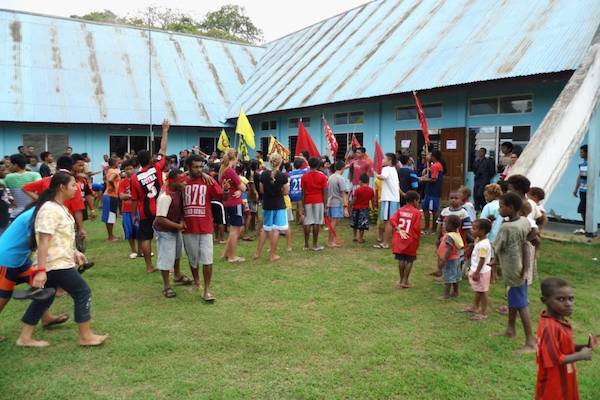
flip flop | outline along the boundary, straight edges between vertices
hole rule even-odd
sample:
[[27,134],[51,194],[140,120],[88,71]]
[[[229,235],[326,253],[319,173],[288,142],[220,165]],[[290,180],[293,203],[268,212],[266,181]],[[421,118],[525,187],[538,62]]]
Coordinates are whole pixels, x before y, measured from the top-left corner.
[[213,302],[217,299],[211,294],[207,294],[209,295],[203,296],[203,300],[207,303],[215,303]]
[[174,279],[174,283],[185,286],[190,285],[193,283],[193,280],[185,275],[181,275],[178,279]]
[[228,260],[226,260],[230,263],[238,263],[245,262],[245,258],[241,257],[235,257],[235,258]]
[[482,321],[487,319],[488,317],[485,315],[481,314],[477,314],[469,318],[473,321]]
[[324,247],[322,246],[316,246],[318,247],[313,247],[312,250],[313,251],[317,252],[320,251],[324,250]]
[[12,292],[12,298],[16,300],[28,300],[45,301],[55,296],[56,292],[56,288],[31,288],[27,290],[17,291]]
[[70,317],[66,314],[58,314],[54,320],[46,324],[42,325],[43,330],[44,329],[49,329],[53,326],[62,324],[68,321]]
[[169,287],[169,288],[164,289],[162,292],[163,296],[167,298],[172,298],[176,297],[176,293],[174,292],[172,288]]
[[386,245],[382,243],[378,243],[373,245],[373,248],[380,249],[389,249],[389,245]]
[[81,275],[82,274],[87,270],[93,267],[96,264],[93,262],[87,262],[78,267],[78,271]]

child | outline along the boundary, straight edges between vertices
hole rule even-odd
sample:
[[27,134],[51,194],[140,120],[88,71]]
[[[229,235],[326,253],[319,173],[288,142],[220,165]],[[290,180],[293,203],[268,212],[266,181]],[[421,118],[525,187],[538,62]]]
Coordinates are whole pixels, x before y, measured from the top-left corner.
[[382,222],[386,225],[383,236],[383,240],[382,243],[375,244],[373,247],[381,249],[388,249],[389,245],[391,232],[389,231],[388,222],[391,217],[400,207],[400,192],[398,174],[396,168],[397,161],[395,153],[385,153],[381,174],[375,172],[375,176],[381,180],[382,184],[380,208],[380,214]]
[[542,301],[546,306],[546,310],[541,313],[537,333],[537,353],[536,360],[538,369],[535,400],[564,399],[579,399],[575,362],[592,359],[592,351],[598,344],[598,336],[590,335],[586,345],[575,345],[571,325],[565,318],[572,314],[574,305],[573,290],[566,281],[558,278],[546,278],[541,285]]
[[324,248],[318,245],[318,238],[320,226],[324,224],[324,202],[325,196],[324,192],[327,188],[328,183],[325,175],[318,170],[320,163],[319,158],[311,157],[309,160],[310,171],[301,176],[302,200],[304,207],[304,211],[300,216],[303,222],[304,236],[304,250],[309,250],[309,241],[311,230],[313,235],[312,246],[312,251],[320,251]]
[[393,229],[392,250],[396,258],[399,262],[399,273],[400,279],[397,287],[404,289],[413,287],[409,283],[409,278],[413,263],[416,259],[421,233],[421,214],[418,208],[420,203],[420,195],[415,191],[409,190],[404,197],[406,204],[402,207],[393,215],[389,221]]
[[[226,244],[225,235],[225,228],[226,224],[225,211],[222,201],[214,198],[211,202],[211,210],[212,216],[214,223],[215,239],[218,244]],[[219,163],[209,166],[209,174],[213,179],[217,180],[220,167]]]
[[532,326],[528,308],[528,286],[526,278],[528,271],[528,255],[524,254],[531,227],[527,218],[518,216],[523,206],[523,201],[517,193],[509,192],[500,197],[500,215],[506,219],[502,224],[500,231],[493,244],[493,248],[495,256],[495,262],[500,266],[505,284],[508,288],[508,323],[506,331],[500,335],[513,338],[516,334],[515,327],[517,314],[520,316],[525,334],[525,343],[520,352],[525,353],[535,352],[535,340],[532,333]]
[[441,270],[445,286],[443,300],[447,300],[451,297],[458,297],[459,293],[459,283],[462,273],[460,263],[460,253],[464,247],[464,243],[459,231],[461,224],[461,219],[456,215],[451,214],[445,218],[444,227],[444,234],[440,241],[437,252],[439,259],[439,264],[438,269]]
[[369,176],[366,174],[362,174],[359,179],[359,185],[355,190],[353,194],[353,202],[351,220],[350,226],[353,228],[353,242],[365,243],[364,235],[365,231],[369,229],[369,220],[370,204],[373,200],[375,196],[375,193],[369,185]]
[[502,194],[502,188],[497,184],[487,184],[484,189],[484,197],[487,204],[484,206],[480,217],[488,219],[492,224],[488,237],[491,243],[494,241],[500,229],[502,223],[502,219],[499,213],[499,199]]
[[545,198],[545,192],[542,188],[538,187],[531,187],[527,194],[527,198],[535,203],[541,215],[541,216],[535,221],[541,234],[543,227],[547,221],[546,212],[543,206],[543,201]]
[[303,158],[297,157],[293,163],[294,170],[289,172],[290,190],[289,194],[295,214],[295,218],[300,225],[304,222],[301,219],[303,205],[302,204],[302,196],[303,198],[301,180],[302,176],[309,171],[309,167],[305,166],[306,162]]
[[166,190],[163,190],[157,199],[157,205],[156,218],[154,222],[154,227],[157,237],[157,267],[161,273],[163,281],[163,295],[167,298],[173,298],[177,295],[170,286],[170,270],[174,268],[175,282],[186,284],[191,284],[191,279],[181,274],[180,267],[180,261],[183,244],[181,233],[186,227],[183,218],[183,203],[182,192],[185,186],[185,179],[181,169],[171,169],[168,175],[168,184]]
[[469,277],[469,283],[475,294],[473,306],[464,310],[467,312],[474,313],[472,320],[479,321],[487,319],[488,290],[489,290],[491,274],[491,264],[493,257],[493,252],[488,236],[492,226],[491,222],[486,219],[478,219],[473,223],[472,230],[472,235],[475,241],[475,245],[471,255],[471,259]]
[[122,226],[124,234],[124,239],[129,241],[130,251],[129,259],[135,259],[141,251],[136,250],[136,241],[137,227],[133,223],[131,212],[132,212],[131,205],[131,178],[134,172],[134,168],[132,162],[129,160],[125,160],[122,165],[122,169],[124,170],[124,178],[120,180],[118,190],[119,199],[121,200],[121,204]]
[[338,222],[338,220],[349,217],[348,208],[348,184],[346,180],[342,175],[344,171],[345,163],[339,159],[334,165],[335,173],[330,176],[328,180],[328,189],[327,210],[331,225],[329,231],[329,235],[327,245],[329,247],[339,247],[340,244],[336,234],[336,229]]
[[470,202],[471,192],[469,188],[465,186],[461,186],[458,190],[458,191],[461,196],[463,204],[463,207],[467,212],[471,220],[471,221],[475,221],[477,219],[476,216],[476,211],[474,206],[472,202]]
[[[459,226],[458,231],[462,238],[463,243],[470,243],[472,240],[470,234],[472,223],[467,211],[463,208],[462,196],[456,191],[452,191],[450,194],[450,205],[441,211],[437,221],[437,230],[438,238],[437,245],[439,246],[442,237],[445,233],[443,228],[445,220],[448,216],[453,215],[458,216],[461,222]],[[460,249],[459,253],[460,263],[464,260],[464,249]],[[442,271],[439,269],[435,272],[431,273],[431,275],[439,277]],[[442,264],[438,263],[439,268]]]

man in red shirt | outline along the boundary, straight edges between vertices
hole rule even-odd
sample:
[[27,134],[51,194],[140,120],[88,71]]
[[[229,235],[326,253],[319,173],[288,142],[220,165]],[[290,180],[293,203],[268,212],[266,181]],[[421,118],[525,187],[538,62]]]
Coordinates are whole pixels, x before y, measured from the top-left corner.
[[317,170],[321,161],[318,158],[312,157],[309,160],[310,171],[304,174],[301,179],[301,186],[303,190],[303,199],[304,211],[301,215],[301,220],[303,217],[304,240],[305,244],[303,249],[308,250],[311,227],[312,225],[313,241],[312,251],[318,251],[323,250],[323,246],[318,246],[318,238],[320,226],[324,224],[324,192],[328,185],[327,177],[321,172]]
[[358,147],[355,151],[354,159],[353,159],[347,163],[346,168],[352,167],[352,174],[351,181],[353,186],[353,190],[357,188],[360,182],[360,177],[362,174],[366,174],[369,176],[373,176],[373,166],[371,161],[366,155],[366,149],[363,147]]
[[413,263],[416,259],[421,233],[421,215],[418,208],[420,201],[420,197],[418,193],[411,190],[405,194],[406,205],[402,207],[390,218],[389,222],[393,229],[392,250],[396,258],[399,262],[399,271],[400,279],[398,283],[398,288],[410,288],[409,278]]
[[598,344],[598,336],[590,335],[587,345],[575,345],[571,326],[565,317],[572,315],[574,304],[573,290],[566,281],[558,278],[547,278],[541,283],[542,301],[546,306],[540,317],[537,334],[537,354],[536,358],[538,370],[535,399],[540,400],[575,400],[579,399],[575,362],[585,360],[591,360],[593,350]]
[[222,188],[215,180],[208,180],[202,172],[203,164],[202,159],[197,155],[193,154],[186,159],[189,175],[183,193],[183,211],[185,226],[183,233],[183,240],[185,249],[189,262],[194,281],[194,288],[199,290],[199,266],[203,265],[203,274],[204,286],[203,299],[208,302],[213,302],[215,298],[210,291],[210,285],[212,276],[213,254],[213,222],[211,201],[225,199],[229,196],[230,180],[224,180]]
[[[139,215],[139,223],[138,234],[139,246],[143,254],[145,260],[147,272],[151,273],[156,271],[152,263],[151,241],[154,235],[153,225],[156,214],[156,201],[162,187],[163,181],[163,173],[166,163],[165,154],[166,154],[168,139],[169,122],[166,118],[162,124],[162,134],[160,148],[156,162],[152,164],[152,156],[149,151],[145,150],[139,151],[137,159],[141,168],[139,172],[131,177],[131,190],[132,210],[137,210]],[[136,213],[132,211],[132,220],[135,225],[137,217]]]

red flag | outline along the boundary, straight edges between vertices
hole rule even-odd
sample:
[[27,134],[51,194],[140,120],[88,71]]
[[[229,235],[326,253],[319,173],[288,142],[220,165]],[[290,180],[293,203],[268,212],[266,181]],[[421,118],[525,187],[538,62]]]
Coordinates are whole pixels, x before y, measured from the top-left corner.
[[413,91],[413,94],[415,99],[417,115],[420,122],[421,128],[425,141],[429,146],[430,141],[427,122],[424,110],[422,105],[415,91]]
[[383,164],[383,153],[378,141],[376,139],[375,144],[375,152],[374,156],[373,167],[379,175],[380,173],[381,175]]
[[336,139],[326,119],[323,116],[323,125],[326,138],[327,142],[328,149],[331,156],[335,161],[337,153],[339,147]]
[[320,154],[317,148],[306,128],[301,120],[298,125],[298,135],[297,142],[295,150],[295,156],[299,156],[304,150],[308,151],[310,157],[320,157]]
[[356,137],[354,133],[352,135],[351,143],[350,147],[354,150],[359,147],[363,147],[362,146]]

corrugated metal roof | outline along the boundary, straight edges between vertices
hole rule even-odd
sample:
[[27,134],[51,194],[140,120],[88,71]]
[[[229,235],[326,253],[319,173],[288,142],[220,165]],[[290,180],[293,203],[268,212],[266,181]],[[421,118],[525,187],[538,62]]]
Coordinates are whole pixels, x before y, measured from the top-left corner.
[[[149,78],[148,31],[125,26],[91,23],[70,19],[44,16],[8,10],[0,10],[0,121],[62,122],[79,123],[145,124],[149,122]],[[152,100],[153,123],[160,123],[163,117],[168,117],[173,125],[204,126],[222,126],[226,111],[254,70],[265,49],[261,47],[251,46],[199,37],[152,30]]]
[[576,69],[580,62],[600,22],[600,0],[380,0],[371,2],[328,19],[270,43],[256,71],[245,85],[241,94],[229,109],[228,116],[235,117],[241,107],[249,114],[254,114],[433,88],[480,81]]

